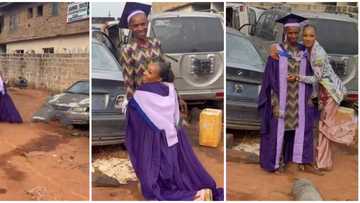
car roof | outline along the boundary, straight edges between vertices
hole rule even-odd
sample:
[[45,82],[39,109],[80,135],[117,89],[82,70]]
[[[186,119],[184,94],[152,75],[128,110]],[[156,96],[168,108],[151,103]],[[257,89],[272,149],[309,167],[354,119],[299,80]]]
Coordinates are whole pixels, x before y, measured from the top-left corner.
[[[306,18],[311,18],[324,19],[340,21],[352,22],[356,23],[358,22],[356,18],[350,17],[349,15],[337,13],[316,12],[297,11],[292,11],[290,12],[301,16],[302,16]],[[277,8],[273,8],[275,9],[270,9],[266,11],[286,14],[291,13],[287,11],[284,12],[284,10]]]
[[235,7],[246,6],[246,4],[241,2],[228,2],[227,4],[226,2],[226,6],[227,8],[231,7]]
[[226,31],[227,33],[237,35],[243,38],[249,39],[250,41],[250,37],[243,33],[238,30],[231,27],[226,27]]
[[74,84],[78,82],[89,82],[89,80],[87,79],[80,79],[82,80],[78,80],[72,83]]
[[95,38],[92,38],[91,42],[95,44],[98,44],[102,46],[106,47],[104,43]]
[[296,11],[292,12],[296,14],[308,18],[316,18],[332,20],[342,21],[353,22],[357,23],[357,19],[356,19],[344,14],[339,14],[331,13],[319,12],[313,13],[315,12],[294,12]]
[[214,13],[206,12],[162,12],[164,13],[152,14],[150,17],[150,19],[164,18],[173,17],[201,17],[218,18],[223,18],[222,15]]

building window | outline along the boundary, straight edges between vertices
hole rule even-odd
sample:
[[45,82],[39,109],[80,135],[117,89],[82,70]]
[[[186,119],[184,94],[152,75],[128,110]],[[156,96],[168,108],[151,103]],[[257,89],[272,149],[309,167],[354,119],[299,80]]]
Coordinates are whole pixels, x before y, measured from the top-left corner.
[[24,54],[24,50],[15,50],[15,53],[18,54]]
[[16,23],[17,19],[17,16],[13,14],[13,15],[10,16],[10,21],[9,26],[11,31],[12,31],[16,30],[17,24],[16,26],[17,21]]
[[54,48],[52,47],[50,48],[43,48],[44,55],[45,54],[53,54],[54,52]]
[[60,3],[58,2],[53,2],[52,5],[52,16],[58,16],[59,14],[59,7]]
[[37,16],[43,16],[43,5],[41,5],[37,7]]
[[28,10],[27,14],[28,18],[32,18],[33,16],[33,8],[28,8]]

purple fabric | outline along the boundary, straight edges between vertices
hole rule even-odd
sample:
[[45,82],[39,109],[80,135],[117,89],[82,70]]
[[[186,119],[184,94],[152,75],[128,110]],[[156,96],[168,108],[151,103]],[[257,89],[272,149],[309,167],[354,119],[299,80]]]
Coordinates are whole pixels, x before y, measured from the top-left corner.
[[[293,148],[294,139],[290,137],[283,140],[281,144],[278,140],[278,119],[273,116],[271,102],[271,91],[272,91],[279,96],[280,87],[279,78],[279,61],[274,60],[270,57],[269,57],[266,65],[261,88],[260,95],[259,93],[258,108],[261,119],[261,127],[260,132],[261,136],[260,149],[260,161],[261,167],[268,171],[273,171],[278,168],[277,161],[278,148],[282,148],[282,145],[286,146],[282,151],[286,154],[293,154],[294,146]],[[304,112],[304,122],[305,120],[301,163],[313,163],[313,127],[315,115],[315,107],[309,102],[313,86],[304,84],[304,99],[305,103]],[[306,65],[306,75],[312,75],[313,73],[309,64]],[[285,162],[292,161],[293,157],[291,157],[289,161],[285,159]]]
[[128,104],[126,127],[126,144],[129,155],[131,161],[137,176],[140,181],[143,195],[148,200],[192,200],[197,191],[204,188],[210,188],[214,195],[214,199],[220,201],[224,199],[223,189],[216,187],[216,183],[197,159],[187,138],[187,134],[183,128],[177,129],[178,143],[170,147],[168,146],[166,136],[164,130],[159,130],[151,121],[141,109],[134,99],[131,99]]
[[[168,147],[172,146],[178,142],[176,126],[179,121],[179,107],[177,104],[177,95],[174,86],[170,82],[165,84],[168,88],[168,92],[169,92],[168,96],[162,96],[156,93],[142,90],[140,89],[136,90],[133,97],[141,109],[157,128],[164,130],[167,139]],[[163,85],[161,82],[159,85]],[[153,86],[157,84],[151,85]]]
[[5,88],[4,90],[5,87],[4,82],[0,74],[0,94],[3,95],[5,94]]
[[169,94],[169,86],[165,84],[168,84],[166,83],[155,82],[153,83],[145,83],[138,88],[137,90],[140,90],[150,92],[163,96],[168,96]]
[[282,56],[280,56],[279,61],[279,109],[283,117],[278,118],[277,130],[278,128],[277,135],[276,160],[275,165],[276,168],[280,167],[279,166],[280,159],[282,150],[284,137],[285,123],[285,119],[284,119],[286,108],[286,104],[287,86],[288,66],[288,62],[286,57]]
[[[298,127],[295,132],[295,139],[291,140],[293,148],[293,153],[290,153],[293,155],[292,160],[297,163],[302,163],[303,143],[304,139],[305,117],[305,83],[299,83],[299,123]],[[288,65],[287,56],[280,56],[279,63],[279,76],[280,80],[279,89],[279,108],[281,112],[285,115],[286,107],[287,81],[288,69]],[[276,167],[279,167],[279,163],[283,145],[284,133],[284,125],[285,121],[283,117],[278,119],[277,145],[276,162]],[[300,63],[300,75],[306,75],[306,59],[305,54]],[[281,52],[283,50],[278,44],[278,48]]]
[[22,123],[23,122],[21,117],[14,104],[10,96],[7,92],[5,84],[3,84],[4,90],[4,94],[0,94],[0,122],[20,123]]

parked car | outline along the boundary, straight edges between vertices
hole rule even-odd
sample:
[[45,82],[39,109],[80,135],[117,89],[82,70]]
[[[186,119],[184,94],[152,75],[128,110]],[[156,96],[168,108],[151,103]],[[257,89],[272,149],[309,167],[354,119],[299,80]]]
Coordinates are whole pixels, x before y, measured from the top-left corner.
[[206,12],[165,12],[150,16],[149,31],[150,36],[158,38],[161,42],[163,52],[168,58],[172,65],[172,69],[175,75],[175,85],[180,95],[188,104],[214,102],[221,105],[223,101],[223,47],[223,36],[224,32],[223,17],[217,14]]
[[[334,70],[343,81],[349,91],[347,96],[344,101],[345,102],[358,103],[358,20],[347,15],[327,13],[292,12],[298,15],[303,16],[308,19],[309,23],[315,25],[317,28],[317,37],[319,42],[325,49],[329,56],[330,62]],[[278,9],[275,8],[264,11],[257,22],[251,22],[251,35],[254,36],[256,46],[259,48],[264,59],[267,57],[269,48],[272,43],[279,42],[282,40],[283,34],[283,30],[281,24],[274,22],[278,19],[289,14],[290,10]]]
[[67,125],[89,125],[89,80],[80,80],[71,85],[71,86],[62,93],[54,95],[49,97],[45,104],[41,108],[41,109],[35,113],[32,117],[32,121],[38,121],[47,122],[53,120],[58,120]]
[[227,114],[226,123],[228,129],[238,129],[255,130],[260,128],[260,121],[257,107],[258,95],[261,87],[261,83],[265,64],[259,52],[249,37],[232,28],[227,28],[226,33],[226,101],[226,116]]
[[107,46],[103,43],[93,38],[92,41],[92,145],[106,145],[123,143],[125,134],[124,127],[124,122],[125,118],[121,108],[125,92],[121,67],[117,60]]

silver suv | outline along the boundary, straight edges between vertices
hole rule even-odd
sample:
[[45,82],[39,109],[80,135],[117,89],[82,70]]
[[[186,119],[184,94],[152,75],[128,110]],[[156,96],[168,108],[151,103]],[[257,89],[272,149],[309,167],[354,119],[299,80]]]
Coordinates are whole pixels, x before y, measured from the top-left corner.
[[204,12],[163,12],[165,13],[155,14],[150,17],[149,31],[149,35],[157,38],[161,41],[163,53],[167,56],[172,64],[172,69],[176,77],[175,84],[181,97],[189,103],[207,101],[214,101],[222,103],[223,97],[223,74],[224,70],[223,41],[224,28],[222,16],[217,14]]

